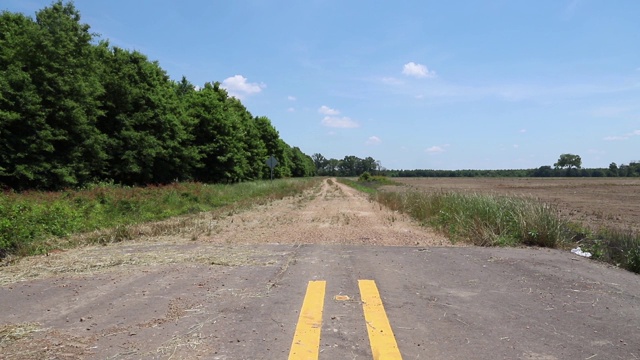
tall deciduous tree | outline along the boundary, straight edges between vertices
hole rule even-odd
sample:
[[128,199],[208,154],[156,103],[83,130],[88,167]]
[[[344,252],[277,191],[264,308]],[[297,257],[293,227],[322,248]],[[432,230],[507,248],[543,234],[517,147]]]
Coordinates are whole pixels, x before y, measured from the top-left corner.
[[32,50],[38,29],[34,21],[21,14],[2,12],[0,16],[0,182],[13,188],[26,188],[44,185],[44,180],[51,167],[45,159],[54,151],[52,143],[52,129],[47,125],[40,95],[29,71]]
[[[3,137],[11,134],[16,137],[2,150],[3,176],[10,176],[7,182],[16,182],[17,186],[53,188],[75,185],[89,181],[105,164],[104,137],[97,131],[95,124],[100,112],[97,96],[104,91],[95,72],[97,64],[93,50],[92,37],[88,25],[80,23],[80,14],[71,3],[58,1],[36,13],[36,21],[17,15],[2,13],[2,61],[3,80],[1,84],[3,103],[3,116],[8,122],[3,121]],[[9,150],[14,154],[4,158]]]
[[101,58],[103,65],[102,80],[106,90],[101,98],[103,113],[98,124],[100,131],[108,137],[109,167],[105,177],[110,176],[117,181],[128,184],[166,183],[178,178],[189,178],[190,168],[198,158],[189,146],[190,136],[185,128],[187,120],[182,108],[176,87],[156,62],[151,62],[142,54],[136,51],[123,50],[117,47],[109,48],[107,44],[103,44]]
[[564,154],[560,155],[559,159],[554,165],[554,167],[559,168],[565,168],[569,169],[574,168],[580,169],[582,164],[582,161],[580,156],[579,155],[569,154]]

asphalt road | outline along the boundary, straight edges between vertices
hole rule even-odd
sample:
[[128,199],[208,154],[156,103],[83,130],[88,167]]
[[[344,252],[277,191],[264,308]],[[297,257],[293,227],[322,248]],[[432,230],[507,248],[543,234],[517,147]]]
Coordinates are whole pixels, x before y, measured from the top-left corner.
[[[408,359],[640,359],[640,276],[556,250],[455,247],[438,248],[305,245],[260,245],[251,247],[255,254],[252,264],[243,266],[179,265],[149,267],[126,273],[112,272],[82,276],[67,276],[11,284],[0,288],[1,324],[34,322],[49,330],[34,334],[28,343],[17,342],[0,352],[0,359],[30,358],[19,346],[38,354],[34,347],[47,345],[46,355],[58,354],[58,358],[79,358],[112,359],[162,358],[185,359],[198,358],[221,359],[397,359],[391,355],[375,355],[370,345],[369,330],[379,325],[366,318],[359,280],[371,280],[379,292],[383,307],[377,310],[386,316],[401,358]],[[292,347],[302,308],[310,281],[322,282],[325,296],[309,306],[320,312],[318,355],[292,355]]]

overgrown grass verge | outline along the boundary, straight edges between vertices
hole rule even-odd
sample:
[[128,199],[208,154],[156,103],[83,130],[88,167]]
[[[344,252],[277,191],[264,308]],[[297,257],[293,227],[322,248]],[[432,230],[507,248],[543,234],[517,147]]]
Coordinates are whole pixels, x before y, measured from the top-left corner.
[[602,228],[593,233],[587,230],[579,231],[585,237],[577,242],[581,249],[592,254],[592,258],[616,265],[636,273],[640,273],[640,234],[636,233],[629,229]]
[[594,258],[623,268],[636,273],[640,273],[640,235],[630,230],[603,228],[593,234],[579,225],[563,220],[556,208],[535,199],[525,197],[449,192],[426,193],[420,192],[375,192],[371,197],[391,209],[408,214],[424,224],[432,226],[447,236],[452,242],[461,241],[480,246],[517,246],[521,245],[560,248],[579,246],[585,251],[591,252]]
[[555,208],[528,198],[477,194],[467,194],[452,192],[422,193],[417,192],[379,192],[376,200],[391,209],[406,213],[421,222],[435,227],[450,238],[453,242],[462,241],[481,246],[501,246],[530,245],[548,247],[557,247],[562,241],[562,231],[564,223],[558,218]]
[[398,183],[384,176],[373,176],[366,172],[359,177],[357,181],[352,180],[347,178],[338,178],[337,180],[342,183],[362,192],[370,194],[374,194],[378,192],[378,188],[382,186],[389,185],[399,185]]
[[371,186],[367,186],[363,184],[353,180],[345,178],[338,178],[337,181],[341,183],[351,187],[359,191],[369,194],[373,194],[377,193],[377,189],[376,188]]
[[[95,237],[85,237],[87,241],[109,242],[127,240],[136,235],[131,232],[130,225],[162,220],[176,216],[226,208],[230,211],[265,203],[301,192],[317,184],[319,179],[288,179],[284,180],[248,182],[230,185],[210,185],[198,183],[177,183],[165,186],[125,187],[108,184],[95,185],[81,190],[54,192],[31,192],[19,193],[7,192],[0,195],[0,258],[10,255],[22,256],[45,253],[60,246],[60,241],[48,241],[53,238],[61,238],[74,234],[90,232],[102,229],[111,229],[108,234]],[[75,246],[74,242],[67,242],[65,246]]]

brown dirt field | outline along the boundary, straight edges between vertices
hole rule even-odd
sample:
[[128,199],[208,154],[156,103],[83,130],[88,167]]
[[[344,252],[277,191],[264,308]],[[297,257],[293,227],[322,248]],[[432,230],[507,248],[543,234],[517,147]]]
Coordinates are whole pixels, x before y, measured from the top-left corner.
[[[394,178],[397,182],[408,185],[410,189],[421,191],[459,191],[477,193],[526,196],[536,198],[544,202],[556,205],[562,216],[569,220],[578,222],[594,230],[605,227],[640,231],[640,178],[445,178]],[[397,191],[405,187],[385,187],[386,190]]]

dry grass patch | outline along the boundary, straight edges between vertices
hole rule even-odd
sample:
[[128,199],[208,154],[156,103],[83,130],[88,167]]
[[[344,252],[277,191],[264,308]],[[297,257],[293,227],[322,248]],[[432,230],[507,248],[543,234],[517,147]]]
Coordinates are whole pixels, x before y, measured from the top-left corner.
[[0,349],[6,348],[14,342],[23,338],[27,337],[36,332],[45,331],[46,330],[41,329],[40,324],[36,323],[23,323],[19,324],[10,324],[0,325]]
[[166,240],[154,243],[142,242],[117,244],[109,247],[99,246],[92,246],[48,255],[23,258],[11,265],[4,267],[0,275],[0,286],[27,280],[41,279],[59,275],[85,275],[99,273],[126,268],[134,269],[142,267],[176,264],[192,264],[226,266],[255,265],[270,265],[265,263],[260,258],[265,255],[263,251],[247,246],[225,246],[212,244],[192,243],[182,243]]

